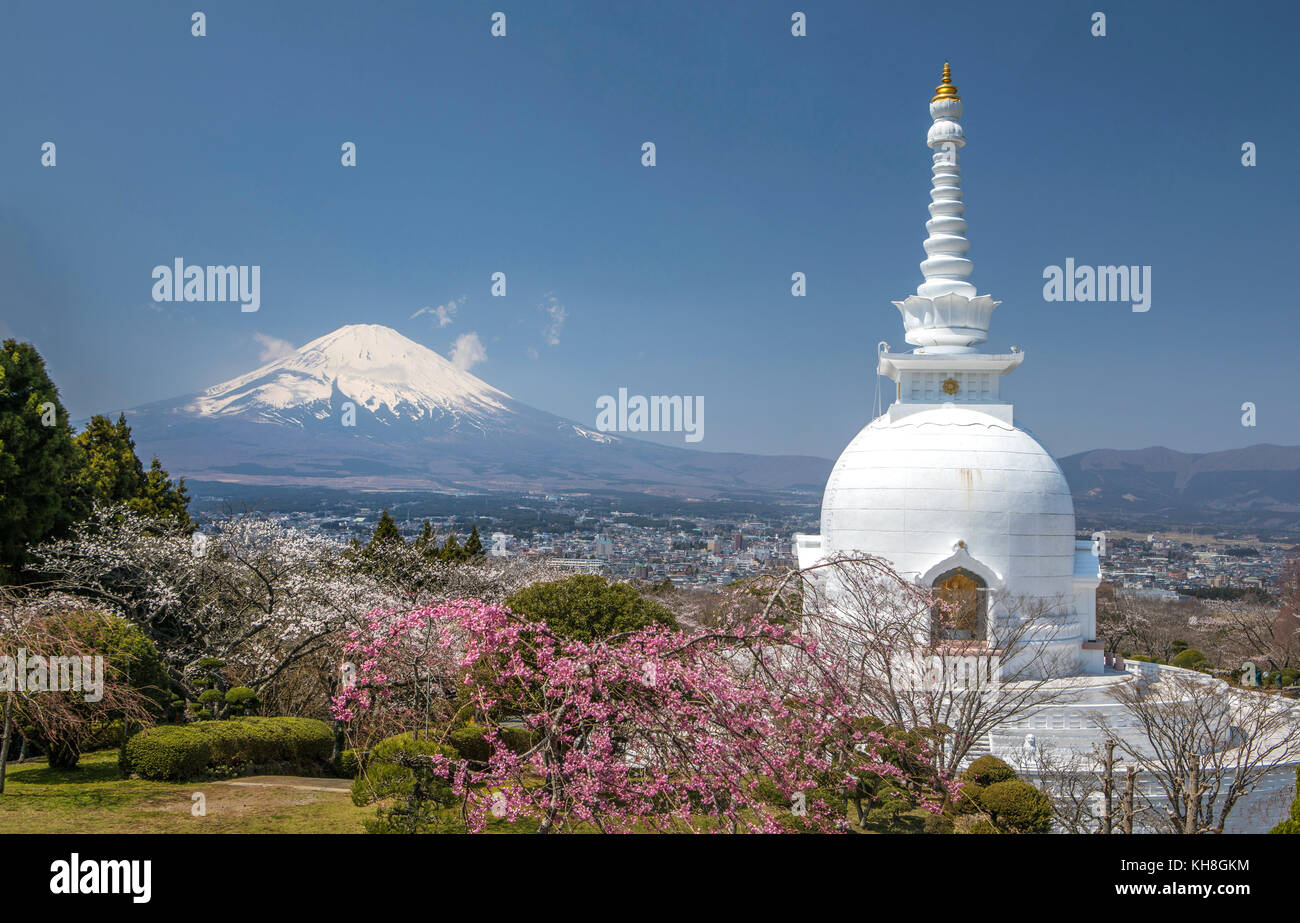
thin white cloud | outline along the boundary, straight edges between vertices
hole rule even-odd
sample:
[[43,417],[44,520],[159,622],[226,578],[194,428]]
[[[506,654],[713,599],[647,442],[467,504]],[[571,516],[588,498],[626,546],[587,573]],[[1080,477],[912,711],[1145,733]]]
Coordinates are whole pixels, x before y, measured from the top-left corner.
[[567,319],[567,310],[558,300],[556,296],[548,293],[538,308],[546,313],[548,318],[548,323],[544,333],[547,344],[552,346],[559,345],[561,332],[564,324]]
[[294,353],[296,349],[294,345],[286,340],[255,332],[253,336],[255,340],[261,347],[259,357],[261,362],[270,362]]
[[410,319],[414,319],[426,314],[432,315],[440,328],[448,326],[452,323],[459,309],[468,298],[465,294],[444,304],[431,307],[425,306],[411,315]]
[[487,359],[487,352],[476,331],[460,335],[455,341],[450,354],[450,361],[456,368],[467,371],[477,364]]

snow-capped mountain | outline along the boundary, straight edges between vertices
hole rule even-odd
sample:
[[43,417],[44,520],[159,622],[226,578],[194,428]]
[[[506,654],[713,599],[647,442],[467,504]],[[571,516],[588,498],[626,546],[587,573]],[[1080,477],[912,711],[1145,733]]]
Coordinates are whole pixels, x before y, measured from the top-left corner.
[[831,462],[811,457],[712,453],[660,445],[593,429],[526,405],[390,328],[365,323],[343,327],[259,368],[195,394],[126,411],[142,456],[157,455],[172,474],[199,480],[360,489],[606,489],[687,492],[704,496],[722,491],[802,488],[821,490]]
[[334,418],[341,397],[354,402],[377,419],[393,423],[445,420],[451,425],[481,425],[510,413],[511,397],[452,364],[436,352],[382,325],[348,325],[310,342],[292,354],[246,374],[206,389],[180,409],[208,417],[236,415],[299,426]]

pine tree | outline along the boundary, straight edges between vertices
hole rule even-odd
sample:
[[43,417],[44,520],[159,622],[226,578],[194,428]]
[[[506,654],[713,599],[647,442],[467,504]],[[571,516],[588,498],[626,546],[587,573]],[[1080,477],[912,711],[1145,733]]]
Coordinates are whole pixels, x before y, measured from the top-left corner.
[[77,488],[87,506],[95,502],[111,505],[124,504],[137,513],[152,518],[173,520],[187,528],[194,527],[187,510],[189,498],[182,479],[173,483],[157,458],[153,458],[149,471],[145,472],[136,453],[131,431],[123,414],[114,424],[105,416],[93,416],[85,429],[74,438],[81,451],[81,466],[76,478]]
[[475,524],[467,541],[464,550],[466,557],[471,558],[482,556],[485,552],[476,524]]
[[427,519],[423,521],[421,530],[415,541],[415,548],[424,555],[434,542],[434,534],[430,523]]
[[183,477],[173,482],[156,456],[152,460],[149,471],[145,475],[143,488],[139,496],[127,501],[127,506],[136,512],[152,518],[173,520],[189,530],[195,526],[188,513],[189,496]]
[[465,556],[465,550],[458,544],[454,530],[449,535],[440,552],[439,557],[442,560],[451,563],[463,560]]
[[373,534],[367,546],[367,550],[377,550],[381,545],[404,544],[404,540],[399,532],[393,519],[385,508],[382,512]]
[[145,485],[144,469],[134,450],[134,443],[123,414],[115,424],[104,416],[97,415],[91,418],[85,430],[78,434],[75,440],[82,453],[82,463],[77,475],[78,486],[85,499],[111,505],[121,504],[142,495]]
[[15,575],[25,560],[25,547],[61,533],[85,513],[84,503],[74,487],[80,454],[73,439],[66,412],[59,399],[58,391],[49,377],[42,358],[33,346],[9,339],[0,348],[0,574]]

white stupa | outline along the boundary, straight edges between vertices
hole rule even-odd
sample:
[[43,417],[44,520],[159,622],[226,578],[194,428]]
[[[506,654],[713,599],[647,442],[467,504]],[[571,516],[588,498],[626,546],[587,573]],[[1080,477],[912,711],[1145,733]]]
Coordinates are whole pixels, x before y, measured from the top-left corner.
[[[999,632],[1009,632],[1029,607],[1043,629],[1018,635],[1015,655],[1002,661],[1003,678],[1049,684],[1060,695],[1015,715],[977,742],[967,759],[990,752],[1015,766],[1025,777],[1045,782],[1043,753],[1074,756],[1082,776],[1096,774],[1095,759],[1106,737],[1119,738],[1150,754],[1144,730],[1117,700],[1116,690],[1135,683],[1160,685],[1161,678],[1191,673],[1173,667],[1108,658],[1096,636],[1096,590],[1100,580],[1098,545],[1076,539],[1071,490],[1050,452],[1015,419],[1013,405],[1001,395],[1001,383],[1026,357],[1013,346],[1007,353],[981,352],[997,301],[974,288],[960,181],[959,153],[965,142],[961,100],[947,64],[930,106],[932,121],[926,140],[933,153],[933,180],[921,283],[914,294],[897,302],[910,352],[895,352],[881,342],[877,372],[895,383],[894,401],[855,436],[836,462],[824,491],[820,535],[795,535],[795,550],[801,569],[840,555],[869,555],[885,559],[904,577],[959,604],[955,631],[945,634],[972,648],[999,651]],[[1281,819],[1294,791],[1295,754],[1284,757],[1232,814],[1228,832],[1262,832]],[[1197,694],[1217,696],[1229,710],[1239,694],[1222,681],[1195,674]],[[1138,787],[1157,814],[1164,794],[1148,772]]]
[[1100,575],[1094,542],[1077,542],[1071,492],[1059,466],[1038,440],[1015,422],[1013,405],[1001,396],[1001,379],[1021,365],[1024,352],[981,353],[997,301],[974,288],[960,183],[959,151],[965,143],[961,102],[947,64],[929,108],[933,121],[926,138],[933,153],[933,184],[921,282],[915,294],[896,302],[912,352],[892,352],[882,343],[877,372],[896,383],[895,402],[860,431],[836,462],[823,495],[820,535],[795,537],[800,567],[837,554],[864,553],[888,559],[899,572],[923,586],[973,594],[976,604],[965,637],[995,643],[998,607],[1033,598],[1057,614],[1045,650],[1031,652],[1037,668],[1056,676],[1103,673],[1103,649],[1095,638],[1095,594]]

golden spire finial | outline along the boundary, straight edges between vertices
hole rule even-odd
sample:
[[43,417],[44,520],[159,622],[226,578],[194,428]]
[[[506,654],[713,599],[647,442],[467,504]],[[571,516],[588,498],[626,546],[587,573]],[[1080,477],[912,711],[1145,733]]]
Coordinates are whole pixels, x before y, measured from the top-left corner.
[[945,62],[942,72],[942,77],[940,85],[936,89],[936,95],[932,98],[931,102],[947,99],[960,100],[956,86],[952,83],[949,63]]

